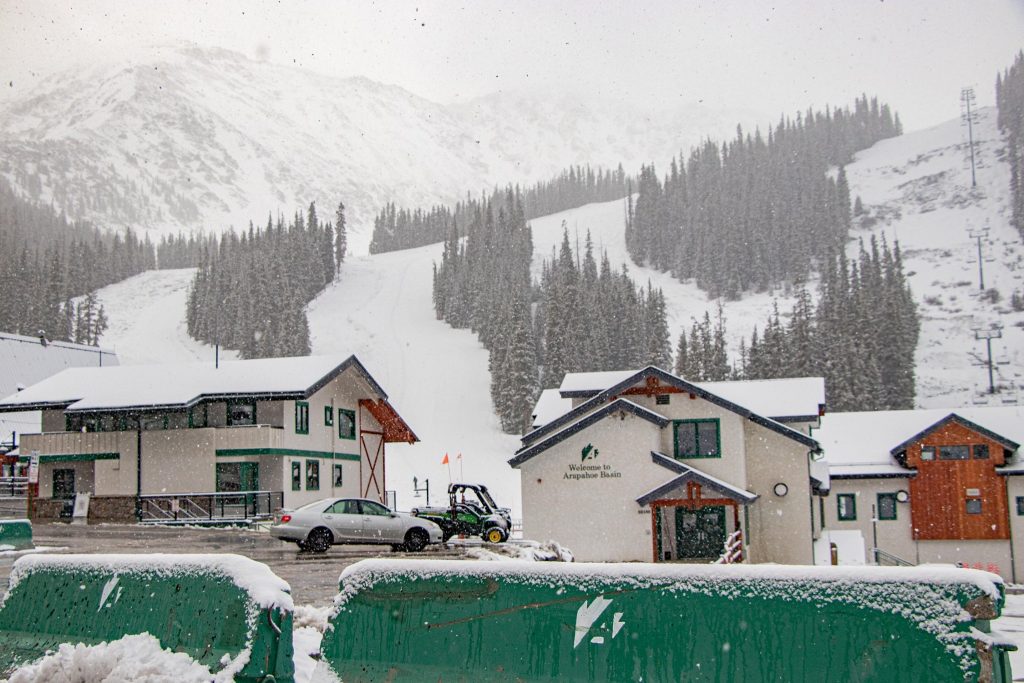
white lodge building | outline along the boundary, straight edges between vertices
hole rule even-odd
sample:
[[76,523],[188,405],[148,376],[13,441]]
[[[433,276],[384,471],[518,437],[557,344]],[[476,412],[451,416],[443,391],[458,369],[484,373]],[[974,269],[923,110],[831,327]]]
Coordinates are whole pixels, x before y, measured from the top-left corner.
[[38,497],[31,508],[34,519],[54,519],[68,512],[68,502],[78,493],[90,493],[89,521],[136,521],[149,497],[222,492],[270,492],[270,505],[292,507],[335,494],[385,500],[385,443],[418,441],[417,437],[390,404],[386,393],[355,357],[315,356],[223,362],[217,368],[208,363],[70,368],[0,401],[0,412],[42,410],[42,433],[22,435],[21,458],[37,453],[40,459]]
[[522,437],[522,446],[509,464],[521,471],[524,537],[542,540],[553,539],[570,547],[580,561],[712,560],[720,556],[727,539],[738,530],[744,561],[812,565],[814,539],[820,534],[822,506],[814,503],[826,473],[818,475],[820,446],[810,434],[824,413],[824,380],[817,378],[705,383],[690,383],[652,366],[639,371],[567,374],[558,392],[546,391],[538,403],[534,430]]

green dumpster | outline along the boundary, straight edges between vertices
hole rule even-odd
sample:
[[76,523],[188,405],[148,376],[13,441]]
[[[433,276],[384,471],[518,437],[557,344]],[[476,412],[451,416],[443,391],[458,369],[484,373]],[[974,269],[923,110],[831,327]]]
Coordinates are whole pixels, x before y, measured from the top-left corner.
[[36,555],[19,558],[11,573],[9,590],[0,607],[0,679],[64,643],[95,644],[145,632],[157,638],[165,649],[185,653],[214,672],[232,671],[238,683],[264,681],[293,682],[292,605],[289,585],[260,563],[235,555],[151,555]]
[[0,519],[0,551],[21,550],[33,548],[32,533],[32,529],[31,522],[27,519]]
[[987,632],[989,620],[997,617],[1004,601],[1000,577],[985,572],[948,568],[847,568],[732,565],[556,564],[367,560],[348,567],[341,577],[341,592],[322,644],[322,663],[347,683],[362,681],[710,681],[723,682],[1010,681],[1005,645]]

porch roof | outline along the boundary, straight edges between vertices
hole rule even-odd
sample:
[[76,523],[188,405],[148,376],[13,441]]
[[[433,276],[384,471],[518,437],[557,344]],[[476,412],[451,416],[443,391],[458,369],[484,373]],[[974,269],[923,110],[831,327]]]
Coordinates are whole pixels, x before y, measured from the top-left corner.
[[739,488],[701,471],[685,463],[673,459],[664,454],[652,450],[651,454],[653,462],[679,474],[636,499],[637,503],[641,506],[645,506],[661,498],[673,490],[691,481],[697,482],[702,486],[714,489],[723,497],[733,500],[741,504],[750,504],[757,499],[758,495]]

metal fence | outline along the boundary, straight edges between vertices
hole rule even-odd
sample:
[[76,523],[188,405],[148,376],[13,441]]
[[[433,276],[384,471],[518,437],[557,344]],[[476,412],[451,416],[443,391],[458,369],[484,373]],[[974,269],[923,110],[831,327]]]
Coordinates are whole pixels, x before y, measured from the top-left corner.
[[21,498],[27,495],[28,477],[0,477],[0,498],[9,497]]
[[149,524],[204,524],[230,522],[253,522],[272,519],[274,512],[283,506],[283,491],[241,491],[235,492],[194,493],[149,495],[140,496],[140,521]]

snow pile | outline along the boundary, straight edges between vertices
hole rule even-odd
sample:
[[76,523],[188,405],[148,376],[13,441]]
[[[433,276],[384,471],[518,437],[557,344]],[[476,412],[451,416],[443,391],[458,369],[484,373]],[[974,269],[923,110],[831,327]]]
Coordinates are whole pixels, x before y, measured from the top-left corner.
[[322,633],[327,627],[332,611],[331,606],[315,607],[311,605],[296,605],[293,614],[293,624],[296,629],[303,628],[312,628]]
[[466,556],[472,560],[491,561],[563,562],[574,562],[574,557],[571,551],[552,540],[542,544],[532,541],[523,541],[493,545],[487,548],[479,547],[471,547],[466,552]]
[[208,668],[192,660],[188,655],[163,649],[157,639],[147,632],[92,646],[63,644],[54,652],[33,663],[20,668],[8,679],[9,683],[95,683],[99,681],[106,683],[208,683],[215,680],[227,682],[230,678],[212,675]]
[[346,604],[362,592],[379,585],[437,579],[450,580],[473,578],[576,591],[583,595],[614,591],[657,590],[669,593],[697,594],[741,600],[780,600],[824,604],[835,603],[897,615],[938,640],[959,662],[966,675],[976,663],[976,651],[970,631],[963,626],[972,619],[960,602],[987,596],[999,609],[1003,602],[1002,579],[984,571],[938,567],[827,567],[767,565],[665,565],[634,563],[555,563],[404,560],[364,560],[347,567],[340,577],[342,589],[335,601],[335,615],[344,610]]
[[226,578],[248,594],[258,608],[294,610],[289,584],[275,574],[265,565],[243,556],[231,554],[154,554],[33,555],[20,558],[12,569],[8,594],[12,592],[18,583],[34,571],[64,568],[79,570],[83,569],[114,574],[136,573],[160,576],[208,575]]

